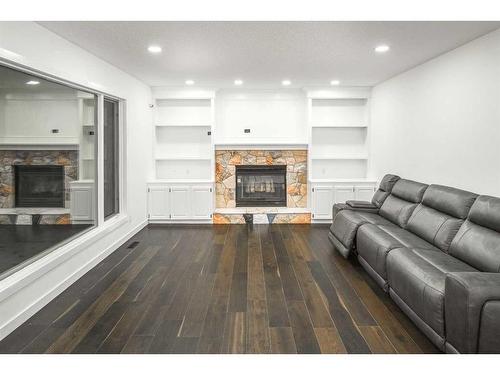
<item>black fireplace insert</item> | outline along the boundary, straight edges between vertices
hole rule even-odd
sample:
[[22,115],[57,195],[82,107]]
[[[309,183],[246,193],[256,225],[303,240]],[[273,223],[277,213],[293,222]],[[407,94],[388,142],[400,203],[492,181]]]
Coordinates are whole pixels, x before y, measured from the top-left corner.
[[263,165],[236,165],[236,207],[253,207],[257,206],[272,207],[276,206],[281,207],[286,207],[287,203],[286,184],[286,165],[277,165],[273,166]]
[[15,207],[64,207],[64,167],[53,165],[14,165],[15,179]]

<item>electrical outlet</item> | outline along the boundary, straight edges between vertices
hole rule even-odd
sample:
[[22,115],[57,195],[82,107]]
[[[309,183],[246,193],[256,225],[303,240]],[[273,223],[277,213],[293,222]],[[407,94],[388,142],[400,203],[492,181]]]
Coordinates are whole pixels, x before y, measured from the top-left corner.
[[59,129],[52,129],[51,132],[53,134],[58,134],[59,133]]
[[244,128],[244,133],[249,133],[252,131],[248,128],[246,128],[245,130]]

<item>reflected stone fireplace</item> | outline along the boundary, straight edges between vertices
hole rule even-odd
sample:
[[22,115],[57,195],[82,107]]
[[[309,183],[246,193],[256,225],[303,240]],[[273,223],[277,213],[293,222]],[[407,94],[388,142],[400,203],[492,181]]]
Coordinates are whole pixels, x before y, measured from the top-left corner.
[[64,195],[65,191],[64,186],[64,167],[57,165],[14,165],[15,179],[15,207],[64,207]]
[[287,203],[286,196],[286,165],[269,166],[265,165],[236,165],[236,207],[254,207],[258,206],[267,207],[286,207]]

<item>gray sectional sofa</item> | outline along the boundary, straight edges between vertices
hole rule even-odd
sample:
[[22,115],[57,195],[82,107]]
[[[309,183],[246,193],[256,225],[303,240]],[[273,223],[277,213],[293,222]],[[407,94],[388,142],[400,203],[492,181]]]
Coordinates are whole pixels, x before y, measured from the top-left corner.
[[350,201],[333,206],[333,222],[328,235],[335,248],[345,257],[355,254],[364,268],[440,350],[452,353],[500,353],[500,198],[484,196],[446,186],[425,184],[400,178],[394,175],[385,175],[371,202]]

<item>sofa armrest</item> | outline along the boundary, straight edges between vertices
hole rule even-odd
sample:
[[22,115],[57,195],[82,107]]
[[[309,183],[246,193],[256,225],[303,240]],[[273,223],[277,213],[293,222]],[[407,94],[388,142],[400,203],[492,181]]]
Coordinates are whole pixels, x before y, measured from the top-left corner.
[[[378,207],[368,202],[363,202],[362,201],[363,205],[360,204],[361,201],[347,201],[346,203],[337,203],[333,205],[332,212],[332,219],[336,218],[335,217],[340,211],[345,210],[359,211],[363,212],[376,213],[380,212]],[[350,202],[354,202],[356,203],[352,203]],[[351,203],[352,204],[353,205],[348,204]],[[366,205],[370,204],[370,206]]]
[[500,319],[482,319],[485,312],[485,307],[491,303],[497,304],[500,299],[500,273],[468,272],[461,273],[451,273],[447,275],[445,283],[445,307],[446,341],[461,353],[500,352],[500,341],[495,339],[489,339],[500,334]]
[[373,203],[368,201],[363,201],[350,200],[346,201],[346,203],[350,208],[355,209],[371,209],[378,210],[378,207],[374,204]]

